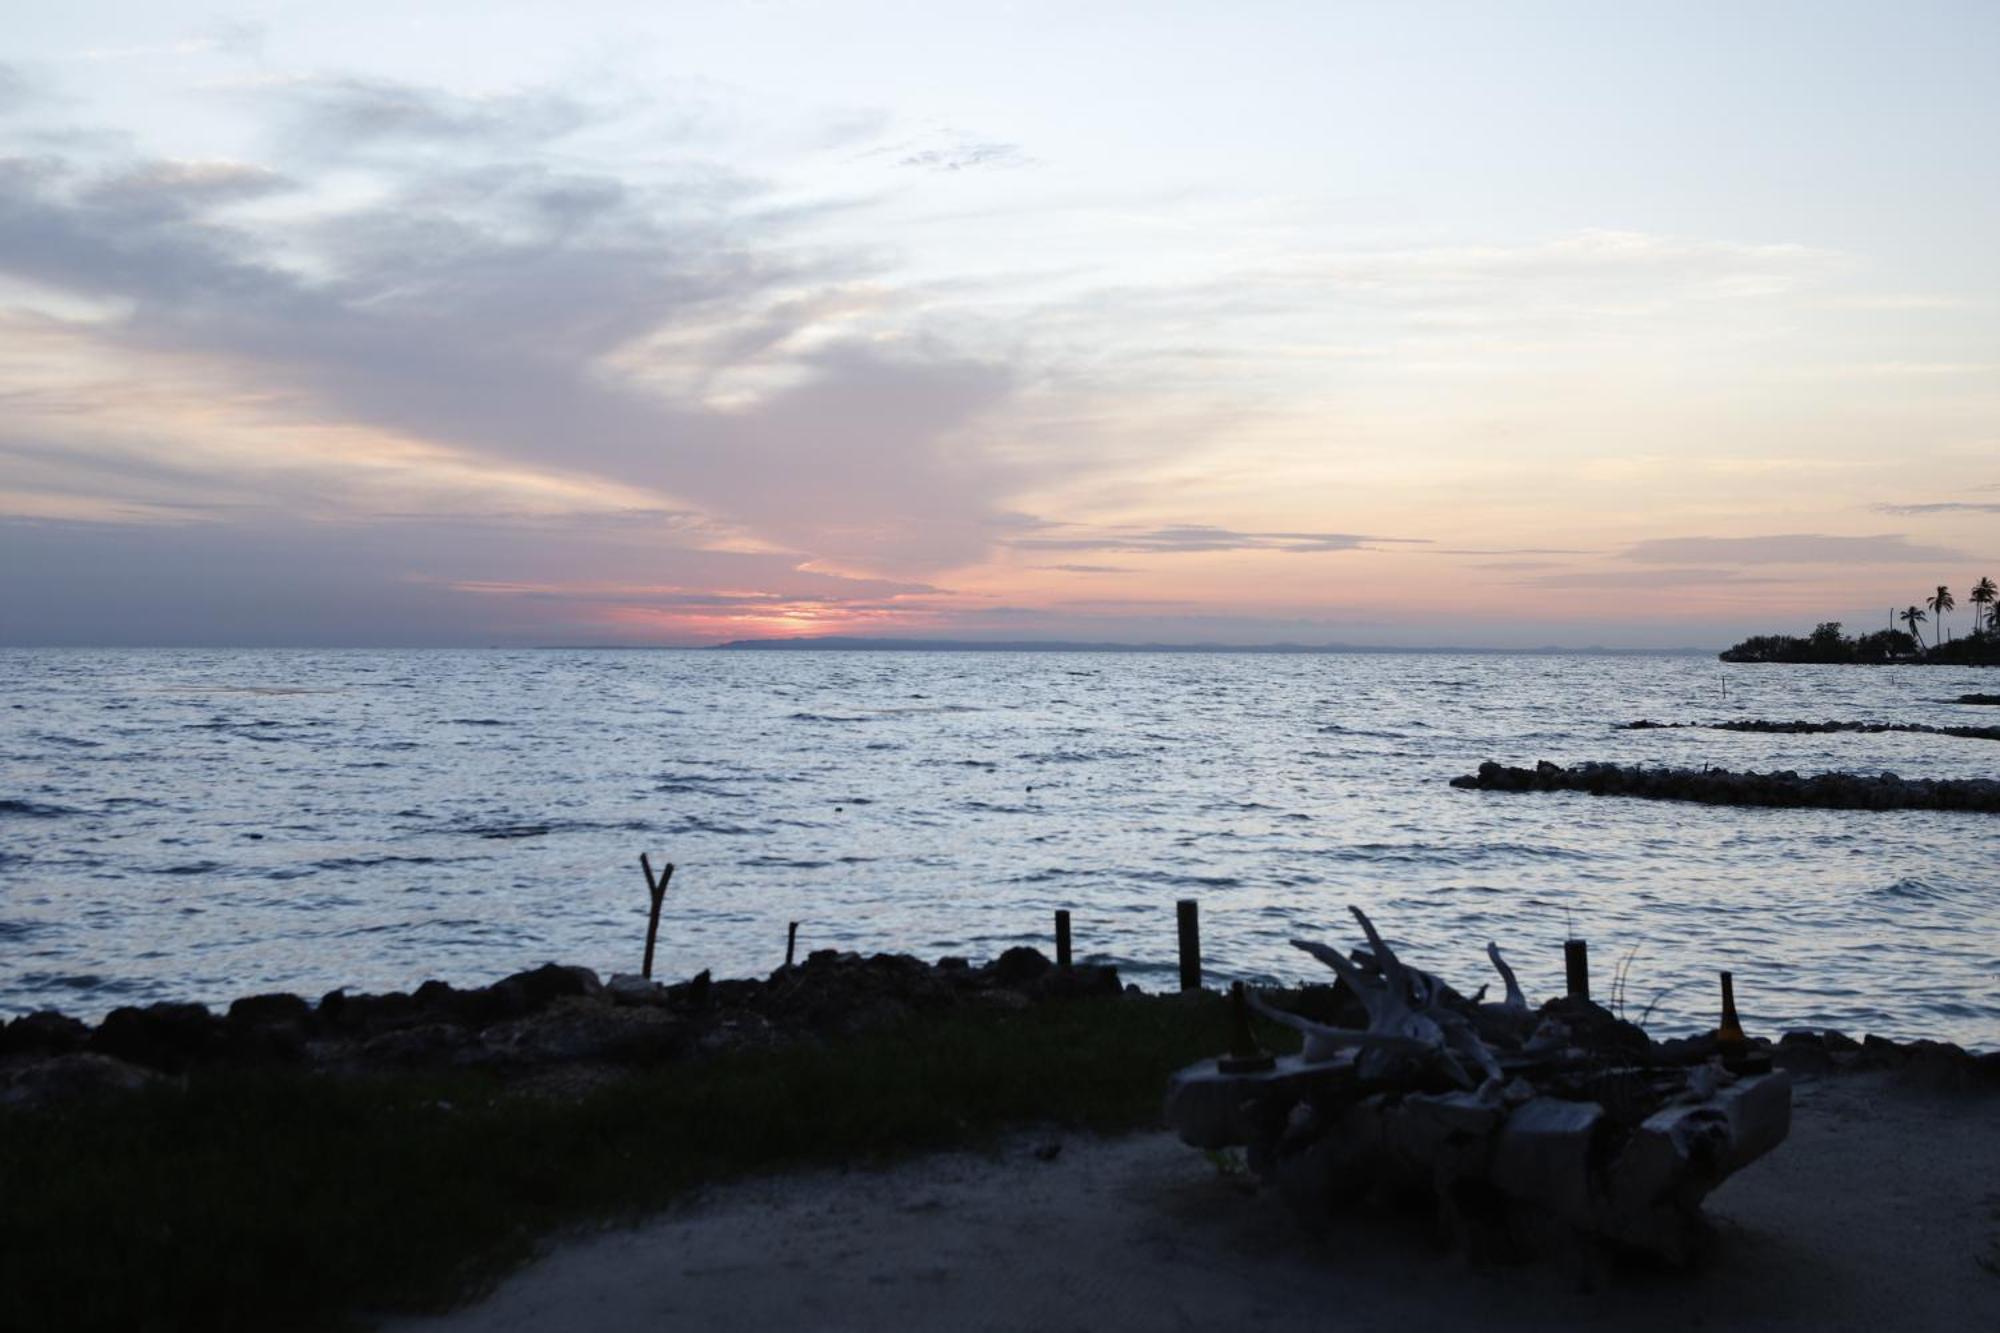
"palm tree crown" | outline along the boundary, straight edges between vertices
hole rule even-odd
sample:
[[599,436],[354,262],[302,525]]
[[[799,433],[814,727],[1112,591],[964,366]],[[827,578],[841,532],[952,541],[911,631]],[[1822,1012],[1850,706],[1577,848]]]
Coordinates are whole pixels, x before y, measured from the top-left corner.
[[1920,608],[1916,606],[1909,606],[1899,617],[1908,628],[1919,649],[1922,649],[1922,639],[1919,627],[1927,618],[1926,613]]
[[1975,611],[1975,629],[1979,628],[1979,622],[1982,618],[1986,620],[1988,627],[1992,626],[1994,619],[1993,607],[2000,592],[1990,577],[1982,577],[1968,594],[1968,600],[1977,608],[1986,608],[1983,618],[1979,612]]
[[1934,631],[1934,639],[1941,643],[1941,637],[1944,630],[1944,614],[1954,608],[1955,602],[1951,593],[1946,585],[1938,585],[1933,596],[1926,600],[1926,604],[1937,619]]

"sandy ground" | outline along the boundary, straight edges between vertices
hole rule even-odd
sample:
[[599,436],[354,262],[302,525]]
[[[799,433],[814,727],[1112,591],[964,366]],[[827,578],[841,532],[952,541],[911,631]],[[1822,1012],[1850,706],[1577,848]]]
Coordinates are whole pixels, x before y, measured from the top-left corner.
[[2000,1097],[1912,1093],[1870,1076],[1799,1083],[1791,1141],[1710,1196],[1719,1244],[1692,1272],[1617,1271],[1585,1290],[1577,1264],[1474,1265],[1440,1252],[1420,1222],[1382,1219],[1309,1233],[1273,1194],[1254,1192],[1164,1134],[1066,1140],[1052,1161],[1036,1155],[1048,1136],[1015,1139],[995,1155],[942,1154],[882,1171],[824,1172],[732,1184],[639,1228],[567,1242],[481,1303],[441,1319],[392,1323],[397,1333],[500,1333],[505,1330],[749,1329],[1163,1330],[1168,1329],[1735,1329],[2000,1330]]

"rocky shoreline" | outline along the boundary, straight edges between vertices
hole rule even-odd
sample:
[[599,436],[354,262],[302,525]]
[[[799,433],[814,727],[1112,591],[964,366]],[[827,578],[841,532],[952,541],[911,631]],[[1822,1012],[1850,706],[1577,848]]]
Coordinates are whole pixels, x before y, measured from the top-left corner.
[[1985,779],[1905,779],[1887,772],[1876,775],[1837,773],[1803,776],[1791,770],[1763,773],[1717,769],[1648,768],[1597,762],[1564,766],[1543,760],[1533,768],[1507,766],[1488,760],[1475,773],[1450,779],[1455,788],[1507,792],[1577,791],[1591,794],[1744,806],[1878,810],[1915,809],[2000,813],[2000,781]]
[[1701,729],[1766,734],[1816,734],[1846,732],[1866,734],[1899,733],[1933,734],[1975,739],[2000,740],[2000,727],[1937,725],[1914,723],[1878,723],[1843,721],[1811,722],[1807,721],[1729,720],[1718,722],[1658,722],[1646,719],[1618,725],[1618,730]]
[[764,979],[715,980],[707,973],[671,986],[624,974],[603,981],[589,968],[551,963],[480,988],[462,989],[431,979],[412,991],[372,995],[333,991],[316,1001],[284,993],[240,997],[219,1014],[202,1004],[166,1002],[116,1009],[94,1026],[52,1009],[18,1017],[0,1028],[0,1105],[34,1106],[99,1091],[132,1090],[197,1070],[271,1068],[353,1075],[449,1070],[487,1070],[512,1081],[587,1082],[625,1068],[782,1046],[788,1042],[843,1039],[889,1028],[921,1015],[967,1010],[1018,1010],[1044,1003],[1119,997],[1124,991],[1115,968],[1083,965],[1061,969],[1033,948],[1014,948],[980,967],[955,957],[931,964],[907,955],[819,952]]
[[[586,1088],[640,1068],[809,1042],[835,1042],[954,1012],[1017,1011],[1049,1003],[1172,1000],[1123,985],[1111,966],[1058,967],[1039,951],[1023,946],[980,966],[951,957],[932,964],[908,955],[819,952],[764,979],[713,980],[707,973],[671,986],[619,974],[605,983],[590,968],[549,964],[470,990],[430,980],[413,991],[371,995],[333,991],[315,1002],[287,993],[243,997],[219,1014],[202,1004],[165,1002],[115,1010],[96,1026],[49,1009],[0,1025],[0,1107],[35,1108],[101,1093],[134,1090],[216,1070],[281,1070],[340,1077],[483,1070],[511,1084],[562,1091]],[[1903,1069],[1928,1086],[2000,1088],[2000,1052],[1978,1055],[1946,1041],[1896,1042],[1873,1034],[1856,1041],[1839,1032],[1792,1031],[1777,1042],[1754,1041],[1778,1066],[1812,1073]],[[1657,1041],[1588,1000],[1557,999],[1542,1008],[1624,1050],[1633,1058],[1683,1066],[1707,1061],[1718,1052],[1710,1036]],[[1264,992],[1280,1008],[1319,1019],[1355,1018],[1359,1002],[1336,986],[1308,986]]]

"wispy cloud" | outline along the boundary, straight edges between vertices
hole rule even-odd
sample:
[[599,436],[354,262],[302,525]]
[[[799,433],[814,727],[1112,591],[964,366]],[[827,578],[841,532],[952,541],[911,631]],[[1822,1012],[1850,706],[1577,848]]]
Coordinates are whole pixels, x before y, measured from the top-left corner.
[[1821,534],[1781,534],[1745,537],[1690,537],[1653,539],[1635,543],[1621,554],[1624,559],[1647,563],[1676,564],[1694,562],[1718,562],[1722,564],[1854,564],[1927,563],[1968,558],[1964,552],[1945,547],[1917,544],[1900,534],[1845,536]]
[[1904,503],[1880,503],[1870,506],[1874,511],[1893,515],[1908,516],[1953,513],[2000,513],[2000,502],[1955,502]]
[[1070,525],[1059,525],[1067,535],[1018,538],[1006,543],[1017,549],[1048,551],[1102,551],[1135,554],[1177,554],[1232,551],[1278,551],[1316,553],[1371,549],[1387,544],[1423,544],[1427,539],[1397,538],[1335,532],[1245,531],[1204,524],[1182,524],[1151,528],[1124,526],[1089,529]]

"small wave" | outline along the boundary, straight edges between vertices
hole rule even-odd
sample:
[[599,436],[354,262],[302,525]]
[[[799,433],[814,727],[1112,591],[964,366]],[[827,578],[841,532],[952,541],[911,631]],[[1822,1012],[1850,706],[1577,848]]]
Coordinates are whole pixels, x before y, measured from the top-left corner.
[[0,798],[0,816],[13,816],[25,818],[55,818],[82,813],[71,807],[16,798]]
[[155,873],[178,876],[212,874],[226,868],[221,862],[204,860],[159,868]]
[[513,722],[501,719],[491,718],[452,718],[446,720],[448,724],[468,726],[493,727],[515,726]]
[[1867,891],[1867,896],[1874,898],[1927,902],[1947,901],[1957,896],[1949,887],[1930,883],[1920,878],[1906,877],[1885,885],[1873,887]]
[[77,748],[102,748],[102,742],[52,733],[36,733],[32,738],[48,744]]
[[440,863],[444,858],[424,855],[403,855],[386,854],[374,856],[339,857],[325,859],[311,863],[315,869],[333,871],[365,868],[395,864],[410,864],[427,865]]
[[813,722],[838,723],[861,723],[873,720],[871,716],[851,716],[815,713],[802,711],[788,715],[787,720]]

